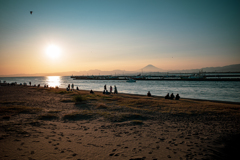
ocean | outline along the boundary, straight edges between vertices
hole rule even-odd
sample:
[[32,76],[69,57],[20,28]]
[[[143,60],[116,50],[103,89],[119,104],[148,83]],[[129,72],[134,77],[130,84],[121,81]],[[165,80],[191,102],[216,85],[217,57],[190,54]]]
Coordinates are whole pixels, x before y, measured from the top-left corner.
[[109,91],[109,87],[116,85],[119,93],[126,93],[135,94],[146,95],[149,90],[152,95],[159,96],[164,96],[168,93],[174,93],[174,95],[179,94],[181,98],[189,98],[207,100],[227,101],[232,102],[240,102],[240,81],[138,81],[134,83],[130,83],[123,80],[74,80],[68,76],[47,76],[45,77],[0,77],[1,82],[5,81],[8,83],[16,82],[18,83],[26,83],[29,85],[30,81],[32,85],[36,84],[40,84],[42,86],[46,84],[50,87],[54,87],[57,86],[61,88],[66,88],[68,84],[74,84],[75,88],[78,86],[80,90],[84,90],[103,91],[105,83]]

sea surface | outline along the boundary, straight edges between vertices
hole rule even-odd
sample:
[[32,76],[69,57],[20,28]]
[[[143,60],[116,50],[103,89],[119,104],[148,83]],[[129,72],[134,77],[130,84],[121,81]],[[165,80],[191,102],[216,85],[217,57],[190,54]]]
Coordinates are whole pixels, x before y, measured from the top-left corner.
[[18,83],[26,83],[29,85],[30,81],[32,85],[36,84],[40,84],[42,86],[46,84],[50,87],[54,87],[57,86],[61,88],[66,88],[68,84],[72,84],[73,82],[75,88],[78,86],[80,90],[84,90],[103,91],[105,83],[107,85],[107,89],[110,90],[109,87],[116,85],[119,93],[126,93],[135,94],[146,95],[149,90],[152,95],[160,96],[164,96],[168,93],[174,93],[175,96],[178,92],[181,98],[188,98],[208,100],[226,101],[235,102],[240,102],[240,81],[139,81],[130,83],[123,80],[74,80],[68,76],[47,76],[45,77],[0,77],[1,82],[5,81],[8,83],[16,82]]

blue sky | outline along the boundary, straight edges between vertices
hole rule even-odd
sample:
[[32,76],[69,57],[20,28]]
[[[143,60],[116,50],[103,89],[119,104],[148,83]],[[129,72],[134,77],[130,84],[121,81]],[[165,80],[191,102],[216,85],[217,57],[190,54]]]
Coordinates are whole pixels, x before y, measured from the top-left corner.
[[[68,71],[80,71],[93,69],[108,70],[118,69],[133,70],[137,70],[149,64],[166,70],[179,69],[191,69],[221,66],[240,63],[240,1],[234,0],[149,0],[100,0],[96,1],[78,0],[35,0],[0,0],[0,74],[35,73],[44,73]],[[46,48],[53,44],[60,48],[61,52],[58,57],[52,58],[48,57],[45,53]],[[34,12],[30,16],[30,10]]]

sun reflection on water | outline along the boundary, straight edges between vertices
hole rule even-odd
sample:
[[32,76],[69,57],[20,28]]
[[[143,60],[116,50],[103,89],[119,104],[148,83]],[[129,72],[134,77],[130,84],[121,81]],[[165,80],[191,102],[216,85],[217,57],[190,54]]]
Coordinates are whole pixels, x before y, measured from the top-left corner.
[[47,76],[47,82],[49,87],[54,87],[58,86],[59,88],[60,84],[60,76]]

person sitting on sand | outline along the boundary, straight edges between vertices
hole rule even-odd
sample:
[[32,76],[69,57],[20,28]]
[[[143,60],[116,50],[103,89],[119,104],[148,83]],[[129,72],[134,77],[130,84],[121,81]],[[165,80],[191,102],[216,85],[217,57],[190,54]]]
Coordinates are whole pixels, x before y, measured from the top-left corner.
[[169,92],[165,97],[165,99],[169,99],[170,97],[169,96]]
[[177,94],[175,100],[179,100],[180,98],[179,94]]
[[103,94],[107,93],[106,92],[106,90],[103,90]]
[[147,96],[149,96],[150,98],[151,94],[150,91],[148,91]]
[[107,89],[105,94],[110,94],[110,91],[109,93]]
[[170,95],[170,99],[174,99],[175,97],[173,93]]
[[79,90],[78,85],[76,89]]
[[93,94],[95,93],[91,90],[90,93]]
[[69,88],[67,86],[66,90],[69,91]]

